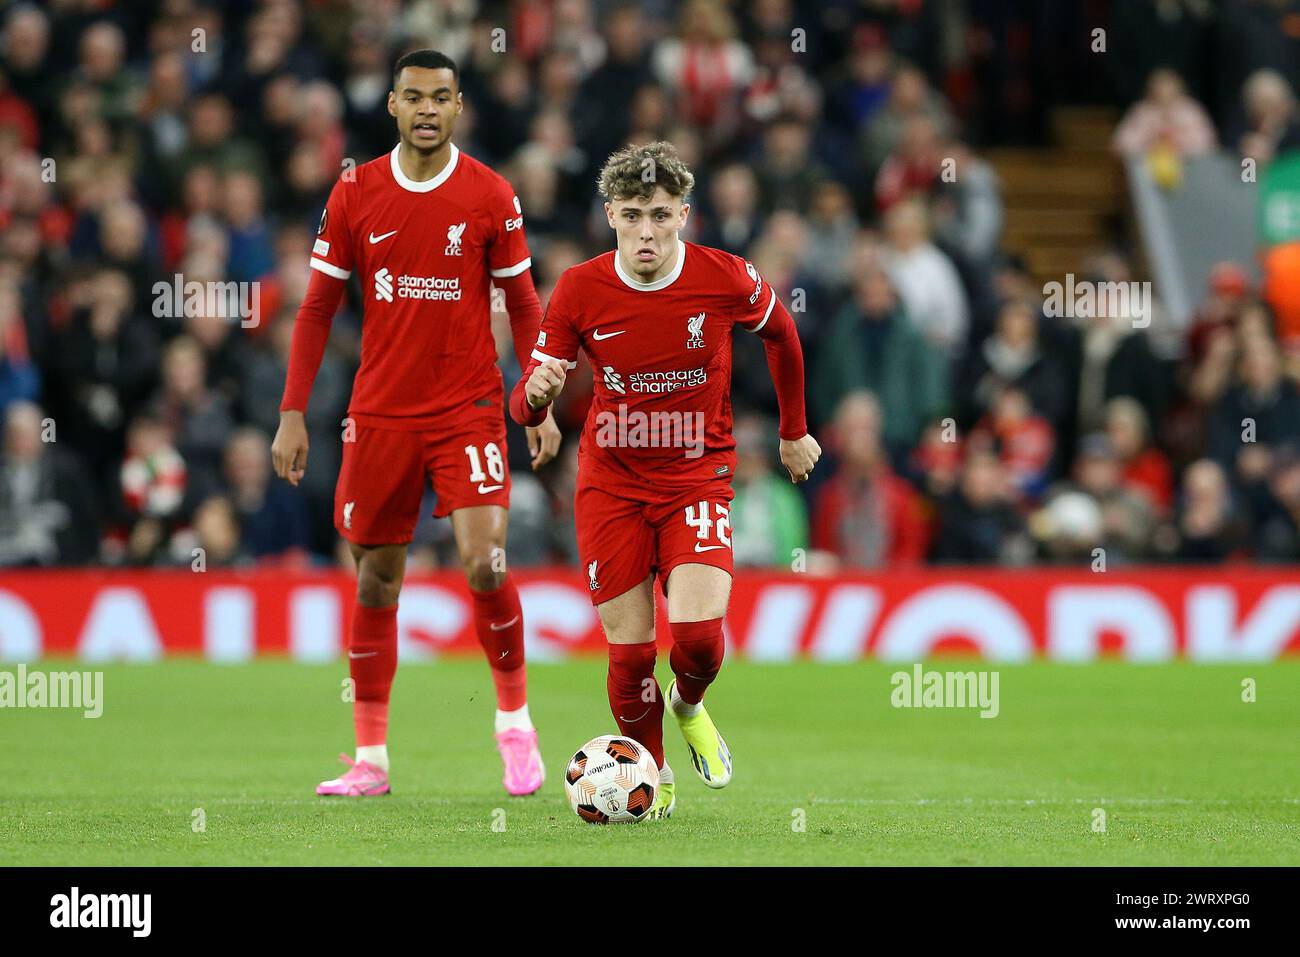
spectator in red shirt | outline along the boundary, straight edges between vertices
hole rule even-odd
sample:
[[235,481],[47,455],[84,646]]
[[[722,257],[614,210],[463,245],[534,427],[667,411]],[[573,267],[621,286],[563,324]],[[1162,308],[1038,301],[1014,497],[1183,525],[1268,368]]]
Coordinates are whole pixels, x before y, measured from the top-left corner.
[[688,122],[707,132],[709,141],[719,138],[734,130],[739,118],[739,95],[754,77],[754,62],[749,48],[737,38],[735,21],[725,5],[714,0],[693,0],[682,7],[676,36],[664,40],[653,50],[652,63],[660,82],[676,95],[680,112]]
[[1055,449],[1055,433],[1050,423],[1034,412],[1024,391],[1014,387],[1006,387],[999,393],[988,415],[976,426],[975,433],[988,435],[992,439],[1017,500],[1036,499],[1046,490],[1050,467]]
[[877,401],[870,392],[862,391],[850,393],[839,403],[833,422],[833,447],[837,461],[834,471],[814,499],[812,539],[813,548],[834,554],[844,568],[866,568],[920,563],[927,552],[929,531],[922,501],[909,484],[892,472],[881,443],[882,418]]
[[1122,465],[1122,480],[1124,487],[1146,497],[1158,516],[1164,518],[1168,513],[1173,501],[1173,474],[1167,458],[1161,450],[1149,444],[1149,422],[1145,411],[1137,401],[1124,395],[1111,400],[1106,407],[1106,430]]
[[1197,308],[1187,334],[1187,348],[1192,362],[1199,365],[1211,347],[1212,340],[1222,331],[1231,332],[1241,310],[1246,304],[1252,292],[1249,277],[1243,267],[1231,261],[1221,261],[1214,266],[1209,275],[1207,295]]
[[926,427],[910,457],[908,467],[912,481],[933,499],[940,499],[952,492],[956,487],[963,468],[963,459],[966,443],[961,435],[957,433],[955,422],[941,419],[933,422]]
[[937,184],[943,159],[942,143],[932,119],[922,113],[908,118],[902,128],[902,135],[895,149],[887,156],[876,177],[874,188],[877,206],[880,211],[885,212],[898,202],[910,196],[928,197]]

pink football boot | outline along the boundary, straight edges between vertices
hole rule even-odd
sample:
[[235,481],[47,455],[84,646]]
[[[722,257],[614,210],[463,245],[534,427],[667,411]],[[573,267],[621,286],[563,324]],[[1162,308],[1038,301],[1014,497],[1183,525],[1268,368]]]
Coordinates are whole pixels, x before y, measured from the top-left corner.
[[316,788],[316,794],[324,796],[347,796],[352,797],[384,795],[390,793],[387,773],[378,767],[365,761],[355,761],[346,754],[341,754],[340,759],[349,766],[349,770],[338,778],[323,782]]
[[504,764],[504,786],[508,793],[515,796],[532,794],[541,788],[544,778],[544,767],[538,744],[537,730],[524,731],[516,729],[510,729],[496,734],[497,745]]

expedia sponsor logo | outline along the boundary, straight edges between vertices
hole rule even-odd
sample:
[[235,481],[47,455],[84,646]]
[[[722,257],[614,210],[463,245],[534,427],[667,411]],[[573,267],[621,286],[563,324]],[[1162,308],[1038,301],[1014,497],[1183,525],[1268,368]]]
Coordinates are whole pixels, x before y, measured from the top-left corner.
[[761,294],[763,285],[762,280],[751,262],[747,261],[745,263],[746,271],[751,280],[755,281],[755,286],[753,292],[749,298],[749,304],[753,305]]
[[660,394],[703,385],[707,380],[707,374],[703,366],[693,369],[630,373],[627,377],[627,386],[632,393]]

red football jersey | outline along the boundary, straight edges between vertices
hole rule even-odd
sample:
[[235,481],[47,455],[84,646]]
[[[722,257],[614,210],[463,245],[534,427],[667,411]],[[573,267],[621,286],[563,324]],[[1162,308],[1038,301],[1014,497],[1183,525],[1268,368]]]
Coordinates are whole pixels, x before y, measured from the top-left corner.
[[364,301],[360,366],[354,383],[349,413],[359,424],[382,428],[427,429],[438,426],[440,418],[482,398],[498,396],[503,388],[490,326],[490,278],[516,276],[531,266],[519,200],[506,179],[451,145],[449,162],[438,175],[424,182],[411,181],[400,169],[397,150],[356,168],[353,179],[336,182],[322,217],[310,265],[328,275],[345,280],[355,271],[360,275]]
[[560,277],[550,299],[532,358],[541,362],[553,357],[574,368],[579,347],[588,355],[594,372],[595,392],[579,448],[583,484],[599,483],[605,489],[687,488],[734,472],[735,462],[730,391],[732,326],[738,324],[752,333],[763,328],[776,305],[776,296],[749,262],[724,251],[681,241],[675,270],[654,283],[642,284],[624,273],[615,249],[567,270]]

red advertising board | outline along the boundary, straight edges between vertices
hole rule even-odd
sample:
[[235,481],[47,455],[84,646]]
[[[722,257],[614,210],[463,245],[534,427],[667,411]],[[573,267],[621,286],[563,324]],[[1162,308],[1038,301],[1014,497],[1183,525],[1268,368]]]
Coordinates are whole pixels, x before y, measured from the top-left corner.
[[[866,656],[902,662],[955,651],[1007,662],[1041,657],[1075,662],[1110,656],[1136,661],[1159,661],[1182,657],[1200,661],[1268,660],[1300,652],[1300,578],[1286,571],[1249,568],[1127,570],[1099,574],[1053,570],[924,570],[822,577],[791,573],[742,572],[737,575],[726,625],[730,653],[756,660],[783,661],[798,657],[849,662]],[[233,571],[80,571],[8,571],[0,576],[0,661],[29,661],[45,656],[77,656],[85,660],[151,660],[166,655],[203,656],[216,661],[241,661],[264,653],[311,661],[331,660],[343,650],[355,583],[345,572]],[[583,577],[575,569],[515,571],[524,608],[528,653],[534,662],[602,651],[603,638]],[[399,609],[400,654],[407,659],[477,651],[466,585],[458,572],[408,578]]]

